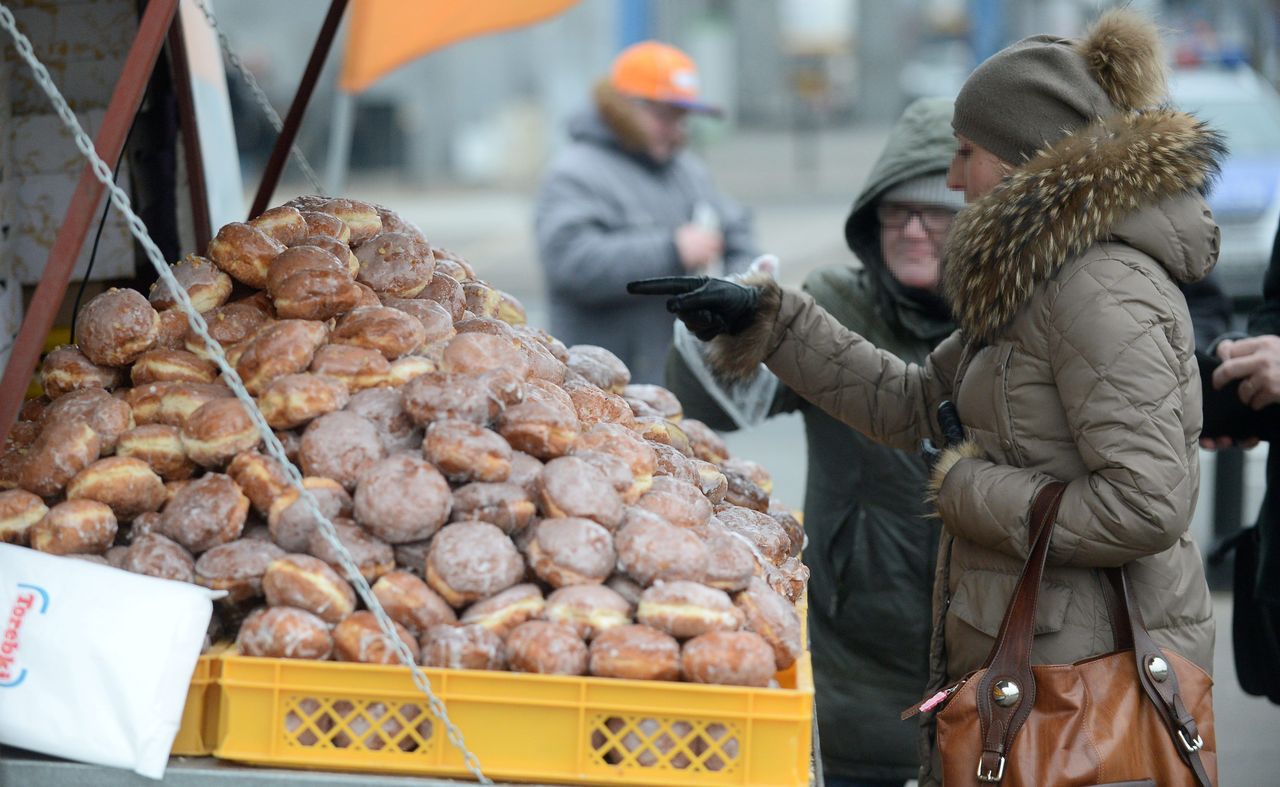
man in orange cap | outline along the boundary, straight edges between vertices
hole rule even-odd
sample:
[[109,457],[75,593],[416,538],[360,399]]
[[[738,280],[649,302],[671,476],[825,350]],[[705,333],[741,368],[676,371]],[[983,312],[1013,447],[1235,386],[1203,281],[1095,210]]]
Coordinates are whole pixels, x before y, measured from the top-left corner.
[[673,320],[661,304],[627,297],[625,283],[636,278],[691,273],[719,274],[745,270],[757,253],[749,216],[741,207],[719,194],[704,164],[685,148],[687,115],[694,112],[719,116],[719,109],[701,100],[695,63],[682,51],[653,40],[630,46],[615,59],[609,75],[595,86],[593,107],[570,121],[571,144],[553,161],[541,185],[536,205],[535,229],[550,300],[552,333],[567,344],[586,343],[607,347],[630,367],[633,382],[662,383],[666,352],[673,339]]

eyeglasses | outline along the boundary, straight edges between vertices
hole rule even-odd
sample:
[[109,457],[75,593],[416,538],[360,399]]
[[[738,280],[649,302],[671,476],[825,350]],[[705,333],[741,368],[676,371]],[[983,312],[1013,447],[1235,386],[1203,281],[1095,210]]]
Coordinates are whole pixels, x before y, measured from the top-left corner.
[[956,215],[956,211],[943,207],[914,205],[897,203],[882,203],[877,206],[877,216],[883,228],[898,230],[904,229],[913,217],[918,217],[927,233],[940,236],[948,231]]

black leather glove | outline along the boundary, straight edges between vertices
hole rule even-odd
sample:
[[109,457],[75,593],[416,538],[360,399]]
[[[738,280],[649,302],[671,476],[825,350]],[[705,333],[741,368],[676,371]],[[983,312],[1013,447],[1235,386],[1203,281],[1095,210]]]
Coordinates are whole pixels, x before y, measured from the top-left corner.
[[920,452],[931,473],[944,448],[962,443],[966,438],[963,426],[959,418],[957,409],[952,401],[944,400],[939,406],[937,411],[939,424],[943,433],[944,439],[943,448],[937,447],[930,438],[921,441]]
[[667,310],[677,316],[699,340],[708,341],[719,335],[739,333],[751,324],[759,304],[759,292],[757,288],[738,284],[731,281],[703,276],[678,276],[645,279],[628,283],[627,292],[638,295],[671,295],[666,302]]

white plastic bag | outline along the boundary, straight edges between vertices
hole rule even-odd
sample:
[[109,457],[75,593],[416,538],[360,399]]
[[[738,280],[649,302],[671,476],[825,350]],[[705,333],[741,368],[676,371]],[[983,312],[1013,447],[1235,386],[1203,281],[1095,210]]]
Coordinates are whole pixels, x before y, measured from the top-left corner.
[[0,743],[85,762],[130,769],[146,777],[161,779],[180,723],[188,688],[212,614],[211,591],[186,583],[148,577],[81,560],[56,557],[23,547],[0,545]]

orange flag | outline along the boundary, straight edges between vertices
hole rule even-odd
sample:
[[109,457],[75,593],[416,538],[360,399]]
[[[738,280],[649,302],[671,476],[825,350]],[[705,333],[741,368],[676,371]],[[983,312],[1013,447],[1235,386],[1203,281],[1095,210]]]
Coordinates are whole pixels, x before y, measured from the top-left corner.
[[353,0],[345,54],[339,84],[340,89],[349,93],[361,92],[387,73],[406,63],[437,49],[467,38],[501,31],[537,22],[561,12],[579,1],[572,0]]

